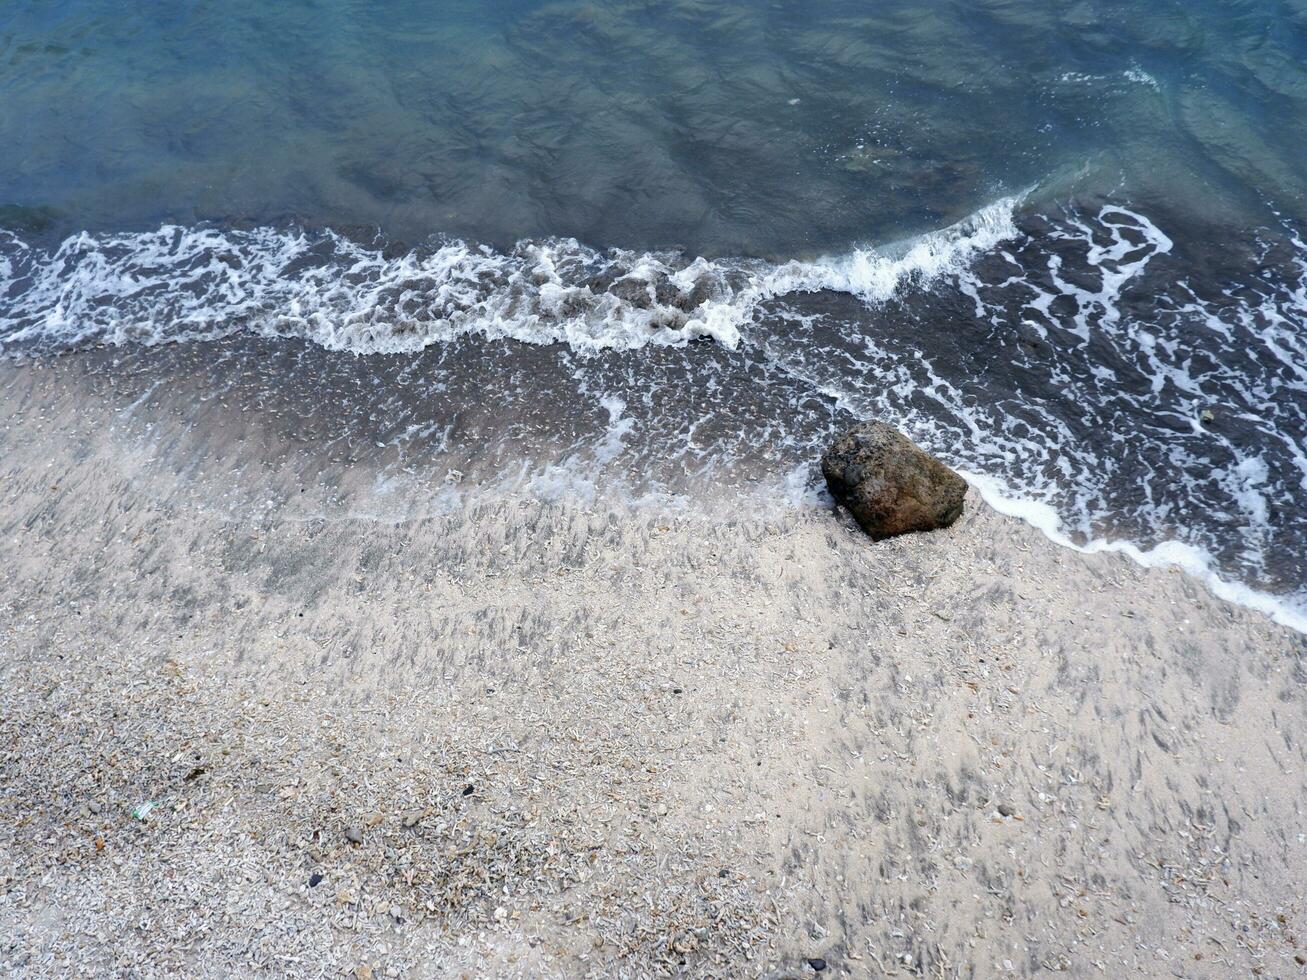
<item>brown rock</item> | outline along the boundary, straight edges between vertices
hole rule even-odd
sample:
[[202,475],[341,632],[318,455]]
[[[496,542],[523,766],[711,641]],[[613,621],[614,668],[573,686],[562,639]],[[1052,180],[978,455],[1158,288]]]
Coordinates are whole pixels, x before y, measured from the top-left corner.
[[966,483],[956,472],[915,445],[892,426],[875,420],[861,423],[835,441],[822,458],[822,470],[830,491],[837,501],[847,507],[867,533],[877,540],[905,533],[938,529],[952,525],[962,513]]

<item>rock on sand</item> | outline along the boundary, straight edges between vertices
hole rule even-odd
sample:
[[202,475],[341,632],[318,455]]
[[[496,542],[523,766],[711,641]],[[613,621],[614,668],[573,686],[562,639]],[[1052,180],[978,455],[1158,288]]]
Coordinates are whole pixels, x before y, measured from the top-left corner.
[[834,499],[848,508],[867,533],[877,540],[911,532],[932,530],[952,525],[962,513],[966,484],[956,472],[921,449],[893,427],[878,421],[864,421],[839,438],[822,457],[822,470]]

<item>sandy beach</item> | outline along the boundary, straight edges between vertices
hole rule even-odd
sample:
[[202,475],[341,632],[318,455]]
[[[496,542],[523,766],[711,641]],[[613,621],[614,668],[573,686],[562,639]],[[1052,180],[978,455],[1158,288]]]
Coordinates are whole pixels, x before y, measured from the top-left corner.
[[12,0],[0,3],[0,980],[726,980],[1307,979],[1307,0],[909,2],[708,0],[209,0]]
[[[1304,637],[1212,596],[1182,573],[1067,551],[974,498],[951,530],[872,544],[846,517],[818,508],[755,511],[729,498],[698,510],[471,496],[442,513],[395,521],[337,510],[315,518],[312,503],[236,514],[220,447],[206,441],[205,467],[165,406],[96,394],[56,366],[4,367],[0,535],[0,971],[11,976],[948,976],[1296,976],[1307,961],[1307,772]],[[280,467],[250,418],[230,439]]]

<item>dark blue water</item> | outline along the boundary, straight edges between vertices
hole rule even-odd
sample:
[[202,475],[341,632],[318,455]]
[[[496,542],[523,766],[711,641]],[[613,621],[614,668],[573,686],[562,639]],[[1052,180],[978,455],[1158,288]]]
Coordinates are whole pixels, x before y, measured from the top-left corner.
[[[162,372],[207,357],[211,385],[285,386],[268,370],[232,372],[235,364],[302,364],[269,353],[313,349],[316,371],[352,374],[337,394],[367,409],[332,407],[342,426],[359,417],[405,443],[406,470],[474,469],[463,422],[499,405],[499,464],[582,469],[597,481],[675,494],[727,472],[751,485],[802,486],[823,440],[855,416],[886,415],[1057,535],[1081,545],[1120,542],[1279,599],[1258,601],[1301,625],[1307,585],[1307,69],[1307,4],[1271,2],[680,2],[112,2],[108,0],[13,0],[0,13],[0,347],[19,357],[73,356],[107,343]],[[513,412],[556,438],[520,439]]]

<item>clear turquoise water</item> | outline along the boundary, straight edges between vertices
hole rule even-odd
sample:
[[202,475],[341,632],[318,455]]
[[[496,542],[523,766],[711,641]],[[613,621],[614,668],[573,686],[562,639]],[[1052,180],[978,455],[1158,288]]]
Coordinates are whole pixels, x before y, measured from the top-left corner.
[[574,236],[592,245],[790,257],[950,223],[999,196],[1035,186],[1050,198],[1122,192],[1134,203],[1254,226],[1267,221],[1270,207],[1299,218],[1306,203],[1302,146],[1307,109],[1307,5],[1272,0],[1175,2],[756,2],[405,2],[10,0],[0,17],[0,198],[10,205],[48,210],[60,228],[137,229],[165,221],[300,222],[313,226],[371,226],[406,242],[441,233],[506,246],[523,237]]
[[[1307,2],[1004,0],[1000,2],[455,2],[11,0],[0,9],[0,350],[20,357],[73,356],[108,343],[124,355],[93,370],[191,371],[257,410],[293,391],[360,446],[402,446],[407,473],[472,472],[487,457],[501,466],[581,467],[589,479],[680,494],[725,472],[752,485],[815,485],[811,462],[835,429],[867,414],[888,417],[1002,497],[1079,545],[1125,544],[1174,558],[1300,625],[1307,623]],[[301,388],[305,366],[335,386]]]

